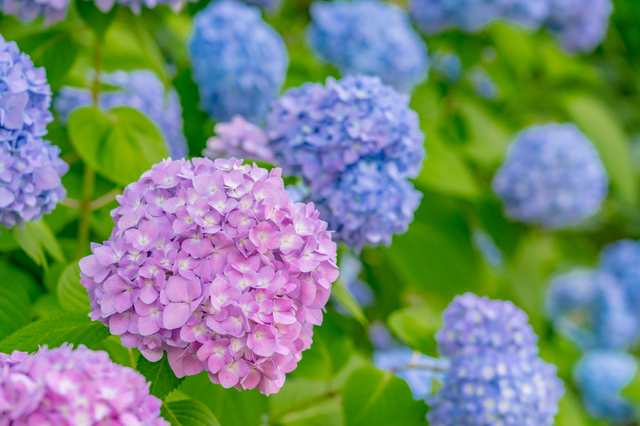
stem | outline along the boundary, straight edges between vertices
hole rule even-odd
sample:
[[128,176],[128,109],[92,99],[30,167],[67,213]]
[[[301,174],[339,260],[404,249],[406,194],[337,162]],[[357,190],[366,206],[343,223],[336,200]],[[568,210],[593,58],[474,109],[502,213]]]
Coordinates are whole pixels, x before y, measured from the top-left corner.
[[105,194],[91,202],[90,201],[89,208],[92,211],[96,210],[106,205],[116,199],[116,196],[120,194],[121,190],[115,189]]
[[437,372],[446,372],[450,371],[446,368],[438,366],[415,365],[411,364],[399,367],[391,370],[389,370],[395,373],[406,370],[427,370]]
[[131,364],[131,368],[136,369],[136,365],[135,360],[132,349],[131,348],[127,348],[128,351]]

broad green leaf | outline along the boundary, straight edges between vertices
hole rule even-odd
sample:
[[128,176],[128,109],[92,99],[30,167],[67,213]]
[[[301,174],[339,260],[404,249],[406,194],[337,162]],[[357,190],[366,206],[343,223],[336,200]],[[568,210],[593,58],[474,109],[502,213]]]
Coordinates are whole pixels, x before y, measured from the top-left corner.
[[258,426],[262,424],[261,419],[262,415],[267,412],[267,397],[259,393],[257,389],[238,391],[232,388],[226,389],[219,385],[211,383],[206,372],[203,372],[197,375],[187,377],[178,389],[188,395],[193,399],[202,402],[214,413],[216,417],[223,420],[224,426]]
[[318,405],[326,401],[335,395],[327,385],[327,382],[322,380],[310,380],[298,377],[288,377],[284,385],[279,392],[269,397],[269,417],[271,423],[279,423],[288,414],[306,410],[311,407]]
[[33,322],[10,335],[0,342],[0,352],[9,353],[14,350],[30,352],[36,351],[41,346],[57,347],[65,343],[91,345],[104,339],[109,335],[109,329],[99,322],[92,322],[86,314],[73,314],[69,313],[49,317]]
[[304,410],[288,414],[284,416],[279,424],[286,426],[340,426],[344,425],[344,418],[340,402],[338,398],[334,398],[308,408]]
[[634,178],[630,160],[631,156],[627,139],[622,125],[614,115],[610,108],[594,97],[587,95],[577,95],[567,99],[566,104],[567,111],[573,120],[588,137],[597,149],[614,187],[618,190],[619,194],[626,203],[635,205],[638,201],[638,190],[637,183]]
[[60,305],[55,294],[50,293],[46,293],[40,297],[36,300],[32,307],[32,313],[35,318],[40,319],[46,318],[63,314],[67,313]]
[[43,282],[46,289],[50,292],[57,294],[57,290],[60,278],[65,270],[67,269],[68,265],[63,263],[57,263],[52,265],[45,271],[44,278]]
[[178,401],[162,403],[161,415],[164,419],[170,422],[172,426],[220,426],[220,424],[209,408],[199,401],[193,400],[180,400]]
[[442,327],[442,318],[427,306],[417,306],[402,309],[394,312],[390,315],[387,321],[390,328],[397,336],[401,338],[412,348],[425,354],[433,356],[437,356],[436,343],[434,336],[437,331]]
[[80,268],[77,262],[74,262],[66,267],[59,280],[57,288],[57,294],[60,305],[66,310],[72,312],[82,312],[86,313],[90,312],[90,302],[87,291],[80,282]]
[[98,343],[91,345],[89,349],[96,350],[102,350],[108,353],[111,360],[121,365],[136,369],[136,360],[139,356],[139,352],[138,349],[126,348],[122,345],[120,336],[112,335]]
[[106,13],[102,12],[93,1],[77,0],[76,3],[76,8],[80,16],[83,20],[94,32],[98,37],[102,38],[108,29],[115,17],[117,8],[113,7]]
[[139,179],[141,174],[169,155],[167,146],[158,128],[144,115],[133,108],[123,107],[115,108],[109,111],[103,112],[94,107],[86,107],[75,110],[70,116],[68,128],[71,141],[78,155],[88,164],[109,180],[124,186]]
[[512,136],[504,127],[493,118],[488,115],[482,108],[469,101],[465,101],[460,104],[460,109],[466,120],[471,131],[471,141],[466,147],[465,152],[472,158],[482,164],[490,167],[499,164],[506,152],[507,146],[511,140]]
[[20,246],[37,265],[47,266],[45,251],[49,253],[54,259],[60,262],[64,262],[64,256],[54,235],[44,221],[37,222],[25,222],[25,229],[17,226],[13,228],[13,235]]
[[162,399],[173,390],[177,388],[184,379],[177,378],[169,364],[166,352],[160,361],[154,362],[147,360],[144,356],[140,355],[137,362],[137,370],[144,375],[147,380],[151,382],[150,393]]
[[368,328],[369,324],[363,312],[361,307],[352,295],[347,289],[341,279],[339,277],[332,287],[331,296],[337,300],[354,318],[356,318],[365,329]]
[[31,302],[25,289],[21,287],[19,282],[17,283],[9,279],[3,280],[0,286],[0,340],[4,339],[30,322],[31,306]]
[[345,426],[367,426],[374,425],[397,426],[415,426],[424,425],[427,406],[423,401],[414,401],[409,387],[403,380],[396,377],[390,372],[384,373],[372,367],[365,367],[358,370],[351,375],[344,387],[342,401],[345,422]]
[[556,426],[586,426],[585,417],[578,398],[576,396],[571,390],[565,390],[565,395],[559,400],[559,411],[556,417]]
[[0,283],[9,283],[14,287],[21,287],[27,294],[31,303],[35,302],[42,294],[43,290],[41,286],[34,276],[25,270],[17,266],[12,263],[0,261]]

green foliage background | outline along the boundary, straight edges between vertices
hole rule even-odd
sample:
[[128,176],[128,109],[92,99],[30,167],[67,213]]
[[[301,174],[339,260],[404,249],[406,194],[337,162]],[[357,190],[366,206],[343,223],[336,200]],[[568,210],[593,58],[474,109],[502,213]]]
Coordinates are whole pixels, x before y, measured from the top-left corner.
[[[571,367],[581,353],[553,330],[543,313],[544,291],[550,275],[581,265],[592,265],[602,245],[623,238],[640,239],[640,31],[640,11],[636,0],[617,0],[606,42],[589,56],[569,56],[561,52],[555,40],[544,31],[530,33],[506,23],[497,23],[475,35],[451,32],[426,39],[430,50],[457,51],[466,70],[483,67],[499,85],[500,97],[494,102],[477,97],[468,78],[450,85],[435,73],[414,91],[410,105],[419,113],[427,150],[423,171],[414,183],[425,195],[408,233],[394,238],[392,246],[362,251],[363,279],[372,286],[378,303],[362,311],[338,282],[333,294],[351,311],[351,317],[338,314],[331,303],[323,326],[315,329],[313,344],[280,393],[267,398],[256,391],[225,390],[202,375],[176,380],[165,360],[153,365],[123,347],[101,324],[89,322],[87,292],[79,285],[77,259],[89,253],[89,241],[106,241],[113,225],[108,212],[117,205],[111,196],[167,154],[160,132],[145,116],[127,107],[105,113],[89,107],[75,112],[66,128],[55,122],[50,125],[48,139],[60,147],[71,171],[62,179],[71,199],[79,204],[59,207],[41,222],[0,234],[0,351],[35,350],[40,345],[56,346],[66,341],[108,351],[115,362],[137,368],[153,381],[152,393],[164,399],[163,415],[175,425],[255,426],[260,425],[425,425],[426,404],[413,400],[405,382],[373,367],[370,360],[372,349],[365,332],[372,321],[385,322],[397,337],[415,349],[434,356],[439,314],[455,295],[468,291],[513,301],[527,312],[539,337],[542,357],[556,364],[567,388],[557,419],[558,426],[603,425],[587,416],[571,380]],[[214,125],[198,107],[198,91],[192,80],[186,45],[194,15],[208,2],[190,3],[177,15],[164,6],[135,15],[120,6],[107,15],[99,13],[90,1],[72,2],[69,19],[48,29],[38,22],[26,26],[9,17],[0,17],[0,33],[30,55],[37,66],[45,66],[54,95],[64,84],[110,91],[109,86],[95,87],[88,70],[95,66],[97,44],[102,70],[149,68],[180,93],[191,156],[199,156]],[[599,151],[611,179],[611,193],[600,213],[576,229],[553,233],[507,221],[490,189],[490,180],[515,133],[530,124],[573,121],[588,135]],[[304,43],[304,29],[309,20],[307,0],[285,0],[281,11],[264,17],[284,38],[291,58],[285,88],[338,75],[335,69],[317,63]],[[490,235],[504,256],[504,264],[491,264],[478,249],[473,238],[480,230]],[[640,386],[629,390],[630,397],[640,401]]]

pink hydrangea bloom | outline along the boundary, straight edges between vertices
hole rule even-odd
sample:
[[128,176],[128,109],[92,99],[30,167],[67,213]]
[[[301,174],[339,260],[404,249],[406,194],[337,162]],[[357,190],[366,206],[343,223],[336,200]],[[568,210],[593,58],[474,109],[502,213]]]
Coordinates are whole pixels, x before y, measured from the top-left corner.
[[160,417],[161,400],[149,394],[149,384],[141,374],[130,368],[113,363],[106,352],[90,350],[81,345],[75,351],[68,344],[48,351],[46,346],[31,355],[24,352],[15,351],[10,355],[0,353],[0,425],[5,426],[23,425],[36,426],[116,425],[169,426],[169,422]]
[[217,136],[209,138],[207,142],[207,147],[202,153],[209,158],[230,157],[242,158],[265,161],[274,164],[275,158],[273,151],[269,146],[267,137],[263,130],[258,126],[247,121],[241,115],[235,115],[230,122],[221,122],[216,124],[214,129]]
[[130,184],[118,199],[121,206],[111,211],[116,225],[108,242],[91,246],[93,254],[80,261],[82,282],[89,292],[92,319],[101,321],[129,347],[137,347],[147,359],[157,362],[167,350],[170,365],[177,376],[193,375],[205,370],[213,382],[240,389],[258,388],[264,394],[276,393],[284,383],[286,373],[293,370],[312,341],[312,325],[321,325],[323,309],[329,297],[332,283],[337,279],[336,246],[313,204],[294,204],[285,190],[280,169],[267,170],[242,164],[241,159],[164,161],[143,174],[138,182]]

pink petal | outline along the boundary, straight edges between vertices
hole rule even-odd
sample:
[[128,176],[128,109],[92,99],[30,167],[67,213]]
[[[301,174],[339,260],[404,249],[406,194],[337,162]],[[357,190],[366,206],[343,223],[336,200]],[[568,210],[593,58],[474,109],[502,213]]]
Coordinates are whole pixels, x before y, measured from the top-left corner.
[[176,329],[182,326],[186,323],[190,316],[191,312],[188,304],[182,303],[169,303],[164,309],[163,314],[163,318],[164,328],[171,330]]

